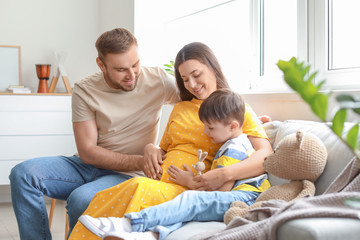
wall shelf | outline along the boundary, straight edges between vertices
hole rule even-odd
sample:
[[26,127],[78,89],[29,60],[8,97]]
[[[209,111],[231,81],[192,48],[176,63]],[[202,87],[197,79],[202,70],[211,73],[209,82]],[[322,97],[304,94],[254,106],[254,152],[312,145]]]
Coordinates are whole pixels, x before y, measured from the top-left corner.
[[30,95],[35,96],[33,95],[42,96],[71,96],[71,93],[14,93],[4,92],[0,92],[0,95]]

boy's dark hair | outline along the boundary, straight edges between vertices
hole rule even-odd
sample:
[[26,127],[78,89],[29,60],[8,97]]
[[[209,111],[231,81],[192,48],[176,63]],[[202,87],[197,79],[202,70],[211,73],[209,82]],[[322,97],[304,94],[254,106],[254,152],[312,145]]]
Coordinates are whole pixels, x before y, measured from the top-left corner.
[[127,29],[121,28],[117,28],[112,30],[104,32],[97,40],[95,44],[98,54],[99,59],[103,62],[105,57],[108,53],[122,53],[127,52],[130,48],[132,46],[135,44],[137,47],[137,41],[133,34],[129,31]]
[[226,125],[230,124],[232,120],[237,120],[241,126],[243,125],[245,112],[245,104],[243,98],[239,94],[232,91],[228,89],[218,89],[209,96],[201,105],[199,111],[199,117],[202,122],[210,123],[213,121],[219,121]]

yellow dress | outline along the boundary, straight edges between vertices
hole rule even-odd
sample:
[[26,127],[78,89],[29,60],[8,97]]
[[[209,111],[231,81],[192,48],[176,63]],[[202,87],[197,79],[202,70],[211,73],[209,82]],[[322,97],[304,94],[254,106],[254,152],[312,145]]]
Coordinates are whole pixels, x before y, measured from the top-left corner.
[[[96,217],[123,217],[124,213],[137,212],[147,207],[153,206],[171,200],[187,189],[170,181],[167,169],[171,164],[181,168],[183,164],[190,166],[194,165],[198,161],[197,156],[198,149],[209,152],[205,162],[207,172],[210,169],[212,161],[221,145],[212,143],[209,138],[204,132],[204,126],[198,116],[198,111],[202,100],[192,99],[194,100],[181,102],[175,105],[168,122],[159,146],[166,152],[166,158],[162,166],[163,174],[160,181],[154,180],[144,177],[136,177],[115,186],[99,192],[95,195],[84,214]],[[247,104],[246,108],[243,132],[248,135],[267,138],[266,134],[256,116]],[[101,239],[89,231],[79,222],[75,226],[71,234],[69,239]],[[194,176],[197,172],[193,169]]]

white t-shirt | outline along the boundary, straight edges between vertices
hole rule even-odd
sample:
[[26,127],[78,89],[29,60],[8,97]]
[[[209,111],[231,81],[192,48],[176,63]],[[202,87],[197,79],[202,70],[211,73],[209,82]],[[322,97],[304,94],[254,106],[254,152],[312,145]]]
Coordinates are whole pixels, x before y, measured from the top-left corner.
[[[149,143],[155,143],[158,133],[161,110],[163,105],[168,104],[174,104],[180,100],[176,85],[174,78],[167,74],[163,69],[156,67],[141,67],[141,71],[135,90],[127,92],[119,89],[114,89],[109,87],[104,78],[102,72],[97,73],[75,83],[72,96],[72,122],[80,122],[95,119],[98,131],[98,138],[97,145],[106,149],[126,154],[143,154],[144,146]],[[133,175],[130,171],[125,174]]]

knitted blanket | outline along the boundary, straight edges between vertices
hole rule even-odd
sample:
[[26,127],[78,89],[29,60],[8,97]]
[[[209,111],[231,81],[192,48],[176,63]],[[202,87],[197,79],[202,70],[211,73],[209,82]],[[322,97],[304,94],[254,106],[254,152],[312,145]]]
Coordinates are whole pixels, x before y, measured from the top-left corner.
[[344,204],[344,200],[354,197],[360,197],[360,178],[359,161],[354,157],[345,168],[322,195],[304,198],[291,202],[287,202],[280,200],[271,200],[264,203],[261,208],[257,208],[250,211],[246,218],[236,217],[231,221],[224,231],[213,233],[195,235],[192,239],[222,239],[227,240],[234,239],[255,240],[276,239],[276,232],[277,228],[287,221],[300,218],[327,217],[339,217],[360,219],[360,209],[350,208]]

